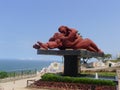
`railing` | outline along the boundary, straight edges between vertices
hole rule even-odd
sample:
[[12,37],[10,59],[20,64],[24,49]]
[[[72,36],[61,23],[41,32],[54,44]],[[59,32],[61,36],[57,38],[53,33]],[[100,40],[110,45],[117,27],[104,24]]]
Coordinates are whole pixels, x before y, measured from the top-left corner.
[[28,87],[33,83],[35,82],[35,79],[31,80],[27,80],[27,87]]
[[37,75],[37,71],[38,70],[34,69],[29,70],[31,69],[27,70],[23,70],[9,71],[7,73],[8,77],[3,79],[0,79],[0,82],[4,82],[13,81],[17,80],[22,79],[33,77]]

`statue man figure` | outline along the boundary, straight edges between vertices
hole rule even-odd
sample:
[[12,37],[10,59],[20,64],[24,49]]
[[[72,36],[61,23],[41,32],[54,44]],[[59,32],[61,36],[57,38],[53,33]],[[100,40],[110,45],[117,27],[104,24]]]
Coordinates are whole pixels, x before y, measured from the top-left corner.
[[66,26],[60,26],[58,29],[59,32],[55,33],[49,40],[47,43],[43,43],[38,41],[34,46],[33,44],[33,48],[38,49],[47,49],[45,50],[50,49],[52,49],[57,48],[61,50],[70,49],[76,49],[74,50],[79,49],[85,49],[89,51],[97,52],[102,53],[102,52],[93,41],[88,38],[83,39],[78,33],[78,31],[76,29],[70,28]]

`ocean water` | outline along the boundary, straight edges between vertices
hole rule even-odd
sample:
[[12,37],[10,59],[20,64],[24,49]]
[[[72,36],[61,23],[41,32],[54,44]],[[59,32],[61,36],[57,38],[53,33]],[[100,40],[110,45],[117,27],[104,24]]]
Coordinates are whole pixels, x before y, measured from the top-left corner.
[[11,71],[24,70],[28,70],[35,69],[40,70],[44,67],[48,67],[50,64],[51,63],[55,61],[44,60],[46,61],[42,60],[0,60],[0,71]]

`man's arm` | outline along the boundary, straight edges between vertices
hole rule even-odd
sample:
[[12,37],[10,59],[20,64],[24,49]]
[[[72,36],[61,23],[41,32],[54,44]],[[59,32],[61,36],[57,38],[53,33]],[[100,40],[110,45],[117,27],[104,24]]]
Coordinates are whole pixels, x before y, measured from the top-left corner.
[[65,39],[68,40],[66,39],[72,40],[76,39],[77,33],[78,31],[74,29],[71,29],[67,32],[69,33],[68,36],[67,36],[63,39]]

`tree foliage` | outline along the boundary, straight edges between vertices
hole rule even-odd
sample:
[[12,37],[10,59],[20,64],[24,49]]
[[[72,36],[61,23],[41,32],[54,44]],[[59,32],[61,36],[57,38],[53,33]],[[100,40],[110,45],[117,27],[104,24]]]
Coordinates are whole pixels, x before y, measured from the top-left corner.
[[110,60],[112,58],[112,54],[104,54],[104,57],[97,57],[97,59],[102,61],[105,62],[106,60]]
[[2,79],[8,77],[8,76],[7,72],[1,71],[0,74],[0,79]]

